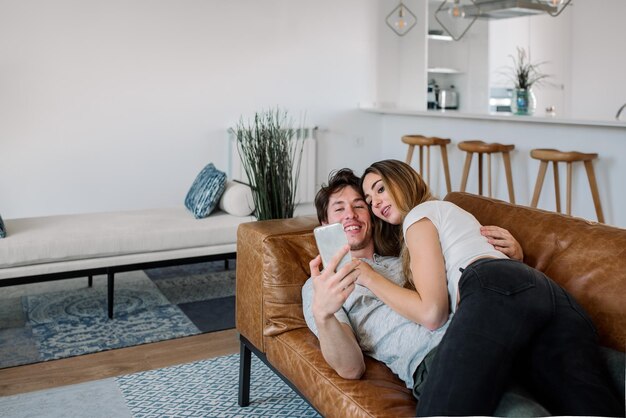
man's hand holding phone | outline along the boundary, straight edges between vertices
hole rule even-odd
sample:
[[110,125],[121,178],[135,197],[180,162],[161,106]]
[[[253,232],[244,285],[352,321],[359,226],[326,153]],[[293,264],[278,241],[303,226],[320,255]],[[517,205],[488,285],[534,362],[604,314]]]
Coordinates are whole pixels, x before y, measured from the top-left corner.
[[349,261],[336,271],[338,264],[348,255],[350,250],[347,244],[342,247],[331,257],[329,262],[324,267],[323,271],[319,272],[322,264],[322,257],[319,255],[310,262],[311,276],[313,280],[314,295],[312,308],[317,320],[321,320],[332,315],[340,309],[345,301],[355,288],[355,282],[358,277],[358,270],[355,268],[360,265],[360,260],[357,259]]
[[[345,246],[349,244],[342,224],[340,223],[322,225],[314,229],[314,235],[319,252],[325,269],[329,267],[328,265],[334,255],[338,253]],[[338,263],[333,269],[335,271],[351,260],[351,255],[349,251],[342,256]]]

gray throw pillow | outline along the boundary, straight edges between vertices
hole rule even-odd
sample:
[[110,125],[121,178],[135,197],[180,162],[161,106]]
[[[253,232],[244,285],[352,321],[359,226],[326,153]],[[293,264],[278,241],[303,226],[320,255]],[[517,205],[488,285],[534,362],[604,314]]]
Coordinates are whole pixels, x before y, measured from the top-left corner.
[[225,190],[226,178],[226,174],[216,169],[213,163],[209,163],[198,175],[192,185],[185,198],[185,206],[194,216],[197,219],[203,218],[209,215],[215,208],[218,204],[220,198]]
[[1,216],[0,214],[0,238],[5,238],[6,236],[6,229]]

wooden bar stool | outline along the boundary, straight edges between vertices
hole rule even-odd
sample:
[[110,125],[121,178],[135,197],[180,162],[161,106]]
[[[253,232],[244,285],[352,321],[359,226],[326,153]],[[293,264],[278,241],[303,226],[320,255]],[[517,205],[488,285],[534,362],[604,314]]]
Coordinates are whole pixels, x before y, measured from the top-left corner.
[[488,194],[492,198],[491,175],[491,154],[496,153],[502,153],[510,202],[514,204],[515,202],[510,159],[510,152],[516,147],[513,145],[505,145],[497,143],[488,143],[478,140],[469,140],[458,143],[458,148],[467,153],[464,166],[460,189],[461,193],[465,191],[469,174],[472,158],[474,153],[478,154],[478,193],[483,196],[483,154],[487,154],[487,164]]
[[430,146],[440,146],[440,149],[444,172],[447,192],[451,193],[451,185],[448,160],[447,155],[447,145],[452,141],[449,139],[434,137],[428,137],[420,135],[406,135],[402,137],[402,142],[408,145],[408,149],[406,159],[406,164],[411,164],[412,159],[415,146],[419,146],[419,172],[422,177],[424,177],[423,169],[424,165],[423,150],[425,146],[426,150],[426,169],[427,173],[426,177],[426,181],[430,186]]
[[598,157],[598,153],[564,152],[553,149],[533,149],[530,154],[533,159],[540,160],[540,166],[532,200],[531,207],[537,207],[538,202],[549,161],[553,163],[554,180],[557,212],[561,213],[559,182],[558,162],[567,162],[567,202],[566,211],[567,215],[571,215],[572,175],[572,164],[575,162],[583,162],[585,166],[598,221],[604,224],[604,219],[602,210],[592,161]]

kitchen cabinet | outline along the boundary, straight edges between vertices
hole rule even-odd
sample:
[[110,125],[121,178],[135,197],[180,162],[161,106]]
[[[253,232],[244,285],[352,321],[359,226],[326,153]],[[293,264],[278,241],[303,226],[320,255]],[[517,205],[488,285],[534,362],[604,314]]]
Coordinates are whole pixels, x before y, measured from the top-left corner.
[[[361,106],[361,112],[374,115],[382,127],[380,133],[382,158],[392,158],[403,159],[406,153],[406,145],[398,139],[408,132],[415,132],[415,127],[429,135],[452,139],[453,143],[448,149],[453,190],[458,190],[465,156],[456,145],[459,141],[478,138],[488,142],[512,143],[517,146],[511,157],[513,168],[516,202],[523,204],[530,204],[538,170],[539,162],[528,157],[532,148],[550,148],[599,153],[599,161],[594,164],[606,222],[626,229],[626,197],[621,179],[626,178],[626,155],[624,148],[626,137],[626,121],[569,119],[560,117],[475,114],[452,111],[444,112],[397,108],[369,107]],[[585,171],[576,169],[573,174],[574,178],[573,209],[576,215],[595,220],[596,216]],[[443,170],[439,168],[431,173],[431,186],[437,196],[445,196],[446,191]],[[542,208],[556,208],[554,193],[547,193],[553,186],[552,176],[547,176],[540,202]],[[494,196],[507,196],[505,176],[494,177]],[[475,171],[477,167],[473,164],[468,187],[472,190],[477,190]],[[565,187],[565,177],[561,176],[561,187]]]

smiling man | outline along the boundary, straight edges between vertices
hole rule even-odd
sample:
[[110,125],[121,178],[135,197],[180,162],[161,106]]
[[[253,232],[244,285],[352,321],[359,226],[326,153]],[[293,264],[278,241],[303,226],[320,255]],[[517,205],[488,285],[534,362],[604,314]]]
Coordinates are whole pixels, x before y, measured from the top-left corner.
[[[310,264],[312,276],[303,287],[303,309],[308,326],[318,336],[323,356],[330,366],[341,376],[347,379],[359,379],[365,370],[363,352],[385,363],[404,380],[412,383],[412,373],[431,348],[437,345],[445,329],[433,333],[398,315],[366,288],[355,284],[359,271],[357,267],[362,263],[368,263],[378,273],[392,280],[402,281],[400,258],[392,257],[380,257],[375,254],[370,213],[360,190],[358,179],[350,169],[342,169],[330,175],[328,186],[323,186],[316,196],[315,202],[318,218],[322,224],[342,223],[347,236],[349,247],[334,257],[332,262],[321,271],[321,257],[316,257]],[[335,272],[336,264],[349,249],[354,260]],[[406,343],[398,344],[404,338]]]

